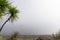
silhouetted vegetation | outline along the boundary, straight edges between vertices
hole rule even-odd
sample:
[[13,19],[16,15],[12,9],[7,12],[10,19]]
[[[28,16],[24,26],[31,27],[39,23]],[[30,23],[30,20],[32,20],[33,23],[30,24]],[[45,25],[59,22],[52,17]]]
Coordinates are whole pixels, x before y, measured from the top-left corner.
[[42,39],[40,37],[35,40],[44,40]]
[[13,34],[8,38],[6,39],[9,40],[17,40],[19,33],[18,32],[14,32],[14,34]]
[[60,30],[58,33],[54,34],[53,35],[53,39],[56,40],[60,40]]

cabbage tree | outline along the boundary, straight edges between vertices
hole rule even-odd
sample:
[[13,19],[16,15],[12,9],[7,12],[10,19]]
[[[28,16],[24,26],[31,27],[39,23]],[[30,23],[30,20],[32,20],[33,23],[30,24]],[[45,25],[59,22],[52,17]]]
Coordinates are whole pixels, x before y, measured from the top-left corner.
[[6,18],[8,18],[3,24],[0,29],[0,33],[1,32],[6,23],[9,21],[13,22],[15,20],[17,20],[15,19],[19,16],[17,15],[18,11],[17,8],[11,5],[12,4],[8,1],[10,0],[0,0],[0,19],[1,19],[6,15],[10,15]]

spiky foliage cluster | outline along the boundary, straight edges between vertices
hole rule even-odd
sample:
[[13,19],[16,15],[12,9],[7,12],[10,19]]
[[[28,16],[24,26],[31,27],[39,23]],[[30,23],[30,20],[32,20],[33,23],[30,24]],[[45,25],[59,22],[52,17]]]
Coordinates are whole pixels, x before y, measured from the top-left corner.
[[0,18],[1,18],[6,15],[9,14],[10,14],[10,18],[11,16],[10,20],[12,21],[16,19],[17,17],[18,9],[17,11],[16,7],[14,7],[10,4],[12,3],[7,2],[10,0],[0,0]]
[[18,14],[18,9],[17,11],[15,7],[11,7],[9,10],[11,17],[10,21],[11,20],[12,21],[16,20],[17,17],[18,19],[17,12]]

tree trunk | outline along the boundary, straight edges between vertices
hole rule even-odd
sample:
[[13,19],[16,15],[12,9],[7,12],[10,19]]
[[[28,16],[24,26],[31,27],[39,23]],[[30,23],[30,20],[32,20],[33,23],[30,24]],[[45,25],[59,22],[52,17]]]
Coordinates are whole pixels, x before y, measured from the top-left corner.
[[5,24],[10,20],[11,16],[3,23],[3,24],[0,29],[0,33],[1,32]]

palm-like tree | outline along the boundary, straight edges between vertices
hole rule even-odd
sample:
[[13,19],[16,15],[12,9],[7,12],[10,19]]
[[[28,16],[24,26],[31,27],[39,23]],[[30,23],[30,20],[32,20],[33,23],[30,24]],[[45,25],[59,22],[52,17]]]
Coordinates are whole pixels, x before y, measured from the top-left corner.
[[9,17],[3,24],[0,29],[0,33],[6,23],[10,20],[12,23],[18,16],[17,15],[18,11],[15,6],[14,8],[11,4],[10,2],[9,4],[9,0],[0,0],[0,18],[4,18],[2,17],[8,14],[9,16]]

